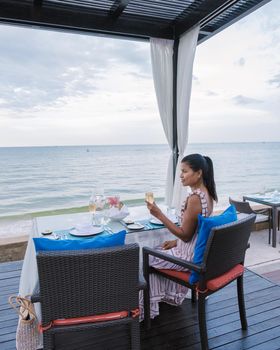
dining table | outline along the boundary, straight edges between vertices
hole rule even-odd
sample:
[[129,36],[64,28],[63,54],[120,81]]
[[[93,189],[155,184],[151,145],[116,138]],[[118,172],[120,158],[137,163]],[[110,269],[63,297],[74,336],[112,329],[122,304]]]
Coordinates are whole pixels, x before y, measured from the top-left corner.
[[276,248],[277,242],[277,229],[278,213],[278,209],[280,206],[280,193],[277,191],[273,191],[275,192],[264,194],[256,194],[243,196],[243,201],[248,201],[257,203],[265,205],[271,207],[272,213],[272,247]]
[[[91,214],[87,212],[82,213],[77,213],[37,217],[33,219],[33,225],[28,242],[23,264],[20,280],[19,291],[20,296],[32,295],[38,289],[38,273],[36,259],[36,253],[33,238],[38,237],[43,237],[51,239],[78,239],[85,240],[90,237],[73,237],[68,233],[75,227],[82,224],[89,224],[91,221]],[[142,263],[141,247],[145,246],[154,247],[161,245],[166,239],[167,241],[175,237],[162,225],[153,223],[149,212],[145,206],[129,207],[129,218],[140,225],[140,229],[133,230],[128,228],[124,221],[111,221],[104,227],[104,231],[108,233],[113,234],[122,230],[126,230],[125,244],[136,243],[140,246],[139,266],[141,267]],[[40,305],[35,303],[35,307],[38,318],[40,319]],[[52,232],[48,235],[43,235],[47,232]],[[161,210],[166,210],[163,206]]]

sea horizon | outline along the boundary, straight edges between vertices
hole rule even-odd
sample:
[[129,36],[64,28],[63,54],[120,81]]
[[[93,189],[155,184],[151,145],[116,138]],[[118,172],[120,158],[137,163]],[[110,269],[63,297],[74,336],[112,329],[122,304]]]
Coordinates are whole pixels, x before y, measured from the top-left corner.
[[[166,143],[124,143],[114,144],[116,143],[108,144],[75,144],[53,145],[26,145],[18,146],[20,145],[5,146],[1,146],[0,144],[0,149],[3,148],[19,148],[50,147],[93,147],[91,146],[98,147],[104,147],[109,146],[107,147],[116,146],[157,146],[168,145],[167,141]],[[280,143],[280,139],[279,141],[233,141],[227,142],[229,141],[223,142],[224,141],[216,142],[191,142],[187,144],[190,145],[197,145],[204,144],[202,145],[208,144],[212,144],[210,145],[217,144],[261,144],[267,143],[271,144],[276,143]]]

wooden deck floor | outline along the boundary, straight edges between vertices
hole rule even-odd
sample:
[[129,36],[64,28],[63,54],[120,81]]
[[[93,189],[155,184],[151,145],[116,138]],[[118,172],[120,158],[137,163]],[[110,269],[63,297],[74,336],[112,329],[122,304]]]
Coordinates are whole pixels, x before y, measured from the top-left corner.
[[[280,350],[280,286],[264,278],[246,270],[245,279],[245,289],[247,316],[249,327],[247,332],[242,332],[239,320],[235,283],[229,286],[220,292],[210,297],[207,302],[208,329],[210,348],[222,350],[238,350],[243,349],[266,350]],[[181,307],[172,307],[163,303],[161,307],[161,315],[152,322],[152,329],[146,333],[141,324],[141,338],[142,350],[170,350],[174,349],[196,350],[200,349],[198,325],[197,324],[196,308],[187,299]],[[15,349],[15,334],[17,322],[17,316],[14,310],[7,303],[8,296],[17,292],[21,267],[22,262],[0,264],[0,350]],[[87,349],[126,349],[127,345],[117,346],[113,337],[109,346],[101,343],[97,346],[88,345]],[[71,345],[69,349],[80,349]]]

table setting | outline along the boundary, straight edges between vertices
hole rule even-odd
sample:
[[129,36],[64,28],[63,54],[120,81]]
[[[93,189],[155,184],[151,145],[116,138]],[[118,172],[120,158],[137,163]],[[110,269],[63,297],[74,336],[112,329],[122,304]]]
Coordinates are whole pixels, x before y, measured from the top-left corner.
[[[119,195],[109,195],[105,196],[103,190],[96,191],[95,189],[90,197],[89,202],[89,217],[85,216],[81,219],[77,221],[71,226],[61,228],[57,227],[53,230],[48,228],[40,232],[40,236],[54,240],[74,240],[91,238],[95,236],[113,234],[125,229],[127,234],[139,231],[147,231],[160,229],[165,227],[160,220],[150,214],[147,208],[141,217],[130,212],[129,208],[121,201]],[[173,223],[178,224],[178,219],[173,208],[162,208],[162,209]],[[154,202],[154,197],[153,192],[150,191],[145,194],[145,200],[148,202]]]

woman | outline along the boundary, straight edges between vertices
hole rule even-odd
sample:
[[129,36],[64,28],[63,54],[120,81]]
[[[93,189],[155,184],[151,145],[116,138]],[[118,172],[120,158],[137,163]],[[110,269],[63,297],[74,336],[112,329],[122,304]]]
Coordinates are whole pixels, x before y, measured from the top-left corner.
[[[213,164],[210,158],[197,154],[192,154],[183,158],[181,165],[181,174],[180,176],[183,186],[188,186],[192,189],[183,205],[181,215],[181,227],[177,226],[163,214],[159,207],[154,203],[146,203],[151,214],[160,220],[177,239],[169,241],[163,243],[161,249],[166,250],[166,253],[186,260],[192,260],[197,237],[198,213],[207,218],[212,213],[214,201],[217,201],[216,188],[214,178]],[[150,278],[150,302],[151,318],[156,317],[159,313],[159,302],[163,301],[173,305],[180,305],[186,296],[188,288],[157,275],[151,273]],[[182,271],[186,269],[174,264],[152,256],[150,260],[150,265],[156,268],[167,269],[173,269]],[[143,296],[141,293],[140,298],[140,322],[143,318]]]

